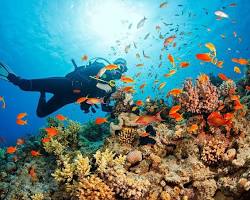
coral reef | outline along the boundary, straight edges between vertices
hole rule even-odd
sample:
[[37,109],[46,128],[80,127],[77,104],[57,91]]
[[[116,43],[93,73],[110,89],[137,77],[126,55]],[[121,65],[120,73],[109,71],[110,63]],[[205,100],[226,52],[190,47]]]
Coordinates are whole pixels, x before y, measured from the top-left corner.
[[219,89],[219,94],[224,97],[228,96],[230,93],[230,91],[235,91],[236,89],[236,85],[234,81],[232,80],[226,80],[228,81],[223,81],[221,85],[219,86],[218,91]]
[[[50,137],[45,128],[40,130],[40,135],[26,139],[26,143],[17,147],[17,151],[13,154],[8,154],[5,149],[1,150],[0,173],[0,198],[10,200],[22,199],[27,200],[38,200],[42,199],[55,200],[72,199],[78,200],[89,199],[97,200],[108,199],[113,200],[117,199],[146,200],[190,200],[202,199],[206,200],[237,199],[248,199],[250,192],[250,125],[248,117],[249,109],[243,102],[244,96],[237,97],[238,85],[231,82],[224,82],[215,87],[206,75],[201,75],[194,86],[191,80],[187,80],[184,85],[183,92],[174,102],[180,101],[182,114],[184,119],[178,122],[173,119],[154,121],[149,125],[137,124],[138,115],[131,112],[132,96],[124,98],[122,91],[116,98],[123,105],[127,103],[128,107],[123,110],[116,107],[115,114],[116,118],[105,124],[97,125],[92,122],[82,125],[69,119],[62,122],[49,117],[47,127],[51,128],[57,133]],[[169,110],[167,105],[163,102],[147,99],[144,106],[139,109],[140,116],[152,114],[151,116],[164,109],[164,115],[168,115]],[[39,156],[30,156],[30,150],[39,151]],[[238,102],[239,107],[235,107],[235,101]],[[43,138],[50,138],[45,143]]]
[[[218,107],[219,99],[219,95],[217,89],[210,81],[208,77],[204,81],[204,78],[200,77],[196,80],[196,83],[193,87],[192,80],[186,80],[184,84],[183,91],[183,92],[178,99],[178,100],[183,108],[188,112],[200,114],[201,113],[209,113],[213,111]],[[200,75],[203,76],[207,76],[205,75]]]

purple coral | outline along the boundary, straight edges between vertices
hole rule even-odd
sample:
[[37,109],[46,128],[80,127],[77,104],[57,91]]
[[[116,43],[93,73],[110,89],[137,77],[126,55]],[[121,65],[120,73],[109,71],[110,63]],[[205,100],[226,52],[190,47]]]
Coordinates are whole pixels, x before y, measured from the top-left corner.
[[183,91],[183,92],[178,99],[181,104],[181,106],[189,112],[199,114],[207,113],[211,113],[213,111],[218,107],[219,99],[219,95],[216,86],[214,86],[210,81],[208,77],[207,80],[201,79],[203,78],[198,78],[195,85],[193,85],[192,80],[186,80],[184,84]]

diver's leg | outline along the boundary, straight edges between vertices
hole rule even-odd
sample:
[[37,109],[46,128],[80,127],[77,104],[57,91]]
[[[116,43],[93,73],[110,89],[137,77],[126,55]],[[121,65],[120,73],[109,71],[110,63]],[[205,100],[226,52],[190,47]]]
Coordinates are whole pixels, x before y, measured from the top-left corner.
[[70,98],[66,98],[62,96],[54,95],[47,103],[46,100],[45,92],[41,92],[41,93],[38,104],[37,109],[37,116],[40,117],[45,117],[61,108],[66,105],[70,103],[74,102],[74,100]]
[[18,77],[13,74],[9,74],[8,79],[10,81],[14,84],[20,87],[22,90],[27,91],[37,91],[55,93],[72,92],[72,82],[66,78],[64,77],[56,77],[40,79],[33,79],[29,80],[25,79],[22,79]]

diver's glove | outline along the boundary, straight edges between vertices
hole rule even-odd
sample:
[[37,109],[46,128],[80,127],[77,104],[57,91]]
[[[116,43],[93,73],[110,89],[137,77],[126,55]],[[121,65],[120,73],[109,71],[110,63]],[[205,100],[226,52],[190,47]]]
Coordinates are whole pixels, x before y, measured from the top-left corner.
[[98,88],[105,91],[107,93],[113,92],[112,91],[112,90],[111,86],[107,85],[109,84],[97,83],[96,86]]

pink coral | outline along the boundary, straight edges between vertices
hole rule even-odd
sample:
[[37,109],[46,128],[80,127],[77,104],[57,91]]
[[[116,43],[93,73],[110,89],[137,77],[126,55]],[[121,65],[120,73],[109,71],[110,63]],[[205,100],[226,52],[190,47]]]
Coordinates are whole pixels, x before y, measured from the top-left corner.
[[186,80],[184,84],[183,91],[183,92],[178,99],[181,104],[181,106],[189,112],[194,113],[200,114],[203,113],[210,113],[215,110],[218,106],[219,102],[219,95],[216,86],[213,85],[210,81],[208,77],[206,78],[208,79],[204,80],[199,77],[197,80],[195,85],[193,85],[192,80]]

